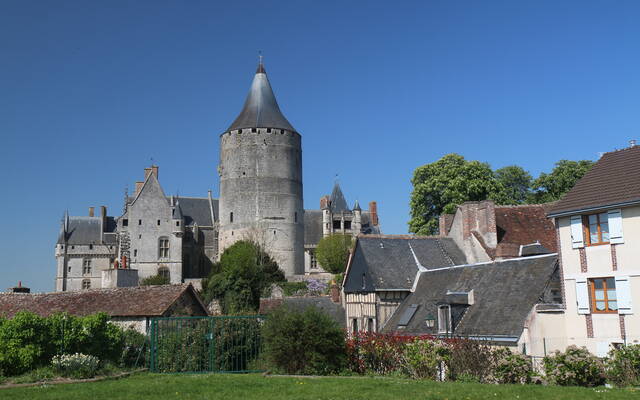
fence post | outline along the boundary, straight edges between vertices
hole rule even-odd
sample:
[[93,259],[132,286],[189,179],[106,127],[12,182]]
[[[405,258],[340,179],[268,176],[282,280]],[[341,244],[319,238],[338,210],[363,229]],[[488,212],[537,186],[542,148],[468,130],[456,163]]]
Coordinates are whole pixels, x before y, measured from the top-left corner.
[[546,339],[546,338],[543,337],[543,347],[544,355],[546,358],[547,354]]
[[156,322],[158,322],[154,319],[152,319],[151,324],[151,330],[149,338],[150,344],[150,371],[152,372],[156,372],[155,358],[156,342],[155,338]]
[[216,342],[215,339],[215,320],[216,319],[212,318],[210,319],[209,330],[210,339],[209,344],[209,372],[213,372],[214,370],[214,364],[215,356],[214,354]]

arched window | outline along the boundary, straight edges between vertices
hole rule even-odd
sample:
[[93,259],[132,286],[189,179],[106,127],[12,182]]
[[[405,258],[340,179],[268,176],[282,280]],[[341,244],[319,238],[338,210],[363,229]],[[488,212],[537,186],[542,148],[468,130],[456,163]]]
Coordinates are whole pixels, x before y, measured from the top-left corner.
[[169,256],[169,239],[166,237],[162,237],[160,238],[159,239],[159,258],[168,258]]
[[168,279],[170,279],[170,273],[169,268],[165,267],[160,267],[157,272],[158,276],[164,277]]
[[82,289],[85,290],[90,289],[91,287],[91,283],[90,279],[83,279],[82,284]]

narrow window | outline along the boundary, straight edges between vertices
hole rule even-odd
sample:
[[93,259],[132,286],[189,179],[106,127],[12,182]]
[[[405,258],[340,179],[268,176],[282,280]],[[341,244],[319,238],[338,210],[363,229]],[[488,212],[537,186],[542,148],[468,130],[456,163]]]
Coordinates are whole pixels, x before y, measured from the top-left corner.
[[75,249],[75,246],[71,246],[72,249]]
[[168,258],[169,256],[169,239],[165,237],[161,237],[159,240],[159,258]]
[[123,227],[127,227],[128,225],[128,219],[123,219],[122,223]]
[[180,221],[176,221],[176,226],[179,227],[180,225]]
[[294,223],[297,223],[298,221],[298,216],[297,212],[294,212]]
[[317,258],[314,250],[311,250],[310,253],[310,268],[313,269],[317,269],[318,267],[317,262]]
[[609,243],[609,237],[608,214],[607,212],[603,213],[587,215],[583,217],[583,223],[585,230],[588,245],[596,245]]
[[267,133],[271,133],[271,128],[267,128]]
[[443,333],[447,334],[451,333],[451,322],[450,305],[442,305],[438,307],[438,333]]
[[612,277],[607,278],[598,278],[590,279],[589,282],[591,298],[591,308],[593,313],[616,313],[618,309],[615,283],[615,279]]
[[92,250],[93,248],[93,244],[89,244],[89,249]]
[[230,212],[230,219],[229,217],[230,223],[233,223],[233,212]]
[[67,271],[68,272],[70,273],[71,271],[71,266],[69,265],[68,264]]
[[160,220],[158,219],[157,221],[157,225],[160,226]]
[[137,255],[137,249],[134,249],[134,257],[138,256]]
[[91,260],[89,259],[83,259],[83,269],[82,271],[83,275],[91,275]]
[[82,289],[85,290],[90,289],[91,287],[91,283],[90,279],[83,279],[82,284]]
[[64,245],[61,245],[61,250],[65,249],[64,248]]
[[356,334],[358,333],[358,322],[357,318],[353,318],[352,321],[352,325],[353,333]]
[[139,226],[140,225],[142,225],[142,221],[140,218],[138,221]]
[[251,131],[254,133],[256,133],[257,129],[256,128],[252,128]]
[[362,289],[364,290],[366,286],[366,276],[363,272],[362,277]]

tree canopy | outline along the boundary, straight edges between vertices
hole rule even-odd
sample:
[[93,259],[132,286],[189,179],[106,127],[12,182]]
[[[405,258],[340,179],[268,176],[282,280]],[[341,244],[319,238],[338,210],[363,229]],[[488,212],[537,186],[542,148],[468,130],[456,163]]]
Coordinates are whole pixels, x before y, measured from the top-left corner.
[[258,244],[248,241],[238,241],[226,249],[221,256],[219,263],[215,264],[210,276],[203,283],[203,298],[208,302],[215,298],[219,300],[224,314],[230,314],[254,312],[258,311],[262,291],[273,283],[286,280],[284,274],[277,264]]
[[521,167],[516,165],[507,166],[493,171],[487,163],[465,160],[463,156],[451,153],[446,155],[435,162],[418,167],[415,171],[412,179],[413,189],[410,202],[411,218],[409,225],[409,232],[429,235],[438,233],[438,218],[441,214],[454,213],[457,206],[467,201],[491,200],[500,205],[536,204],[558,200],[575,185],[594,163],[588,160],[576,161],[560,160],[550,174],[543,173],[534,181],[529,173]]
[[319,263],[326,271],[334,274],[338,274],[344,272],[353,240],[352,235],[338,234],[332,234],[321,239],[316,249],[316,256]]

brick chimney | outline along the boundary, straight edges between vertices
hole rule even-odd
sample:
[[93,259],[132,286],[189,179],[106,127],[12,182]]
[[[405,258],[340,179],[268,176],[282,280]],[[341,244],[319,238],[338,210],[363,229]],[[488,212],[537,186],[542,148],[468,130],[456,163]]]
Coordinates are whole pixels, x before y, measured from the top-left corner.
[[144,183],[143,181],[138,181],[134,184],[136,184],[136,192],[135,190],[136,195],[139,193],[142,188],[142,187]]
[[8,292],[13,293],[30,293],[30,288],[22,286],[21,281],[19,281],[17,286],[8,289]]
[[94,212],[95,208],[93,207],[89,207],[89,214],[88,212],[89,217],[94,217]]
[[378,226],[379,223],[377,209],[377,202],[373,201],[369,203],[369,211],[371,223],[374,226]]
[[331,300],[335,303],[340,303],[341,301],[340,289],[339,289],[338,285],[334,283],[334,284],[331,285],[330,290]]
[[441,214],[439,217],[439,233],[441,236],[445,236],[449,234],[449,230],[455,214]]
[[107,227],[107,207],[105,206],[100,206],[100,213],[102,228],[102,232],[104,232]]
[[152,172],[152,168],[150,167],[146,168],[144,168],[144,179],[146,180]]
[[159,171],[159,167],[155,165],[152,165],[151,167],[153,175],[157,178],[155,179],[159,179],[158,173]]
[[329,202],[330,196],[328,195],[326,195],[320,198],[320,209],[324,209],[329,208]]

